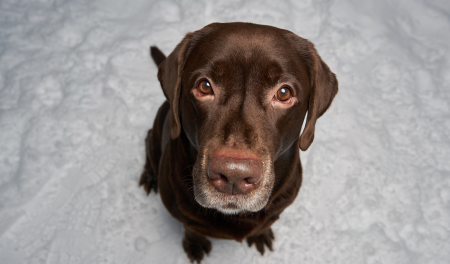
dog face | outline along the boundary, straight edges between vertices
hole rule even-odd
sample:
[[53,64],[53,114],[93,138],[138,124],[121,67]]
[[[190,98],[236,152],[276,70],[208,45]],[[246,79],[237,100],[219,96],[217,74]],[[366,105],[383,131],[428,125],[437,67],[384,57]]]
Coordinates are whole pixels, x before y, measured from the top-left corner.
[[[182,129],[198,154],[192,173],[195,198],[200,205],[228,214],[259,211],[267,205],[275,182],[284,176],[275,171],[274,164],[287,150],[298,146],[305,151],[313,141],[315,121],[328,107],[337,91],[337,82],[334,76],[317,54],[312,44],[290,32],[272,27],[243,23],[229,23],[227,24],[212,24],[196,32],[188,34],[185,38],[160,66],[158,76],[166,96],[171,104],[170,122],[172,138],[178,137]],[[307,111],[309,116],[304,132],[299,139],[301,128]]]

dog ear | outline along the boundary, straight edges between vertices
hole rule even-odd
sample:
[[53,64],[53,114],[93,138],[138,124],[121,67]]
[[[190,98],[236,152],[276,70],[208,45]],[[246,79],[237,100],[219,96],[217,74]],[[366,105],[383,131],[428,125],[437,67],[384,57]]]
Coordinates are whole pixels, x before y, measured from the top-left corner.
[[308,47],[308,53],[311,76],[311,88],[312,88],[309,101],[308,112],[306,124],[303,132],[300,137],[300,142],[299,146],[301,150],[306,151],[313,142],[316,122],[319,117],[323,115],[330,105],[338,91],[338,82],[334,73],[329,68],[325,62],[324,63],[318,54],[314,46],[311,42],[307,41]]
[[170,54],[159,66],[158,73],[158,77],[165,96],[170,104],[170,115],[169,120],[171,132],[171,138],[175,139],[179,137],[181,130],[181,125],[179,115],[179,105],[181,89],[181,80],[184,67],[192,37],[192,33],[188,33]]

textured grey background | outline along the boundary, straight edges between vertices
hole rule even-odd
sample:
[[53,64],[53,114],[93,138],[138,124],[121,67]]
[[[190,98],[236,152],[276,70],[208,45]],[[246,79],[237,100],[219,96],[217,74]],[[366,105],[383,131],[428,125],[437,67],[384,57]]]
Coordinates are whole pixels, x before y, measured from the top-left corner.
[[276,237],[275,250],[261,257],[255,249],[233,241],[212,240],[213,250],[203,263],[406,263],[450,263],[450,107],[450,11],[447,1],[350,1],[147,1],[82,1],[20,1],[0,1],[0,263],[188,263],[181,246],[183,228],[167,212],[156,195],[146,196],[137,183],[144,161],[144,139],[160,104],[165,100],[156,78],[156,68],[148,56],[148,45],[158,45],[167,55],[187,32],[196,30],[211,22],[249,21],[288,29],[314,42],[321,56],[338,76],[340,91],[329,111],[318,121],[315,140],[309,151],[301,153],[304,169],[304,183],[296,201],[273,227]]

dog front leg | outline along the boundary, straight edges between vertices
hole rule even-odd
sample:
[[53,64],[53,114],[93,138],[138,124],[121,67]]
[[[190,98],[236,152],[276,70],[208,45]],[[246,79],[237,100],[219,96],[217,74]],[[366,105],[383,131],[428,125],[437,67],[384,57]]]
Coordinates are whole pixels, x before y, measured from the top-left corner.
[[211,250],[211,244],[209,240],[204,236],[200,235],[185,225],[184,224],[185,230],[185,234],[182,243],[184,249],[192,264],[195,260],[198,263],[200,263],[206,253],[207,255]]
[[148,132],[145,142],[146,142],[146,162],[138,185],[143,186],[143,187],[147,194],[149,194],[153,189],[156,194],[158,190],[158,179],[156,175],[155,174],[151,161],[150,151],[153,149],[151,145],[152,143],[153,130],[151,128]]
[[246,238],[249,247],[251,247],[254,243],[256,247],[256,249],[262,254],[260,255],[264,255],[265,250],[265,246],[267,246],[271,252],[272,250],[273,252],[273,246],[274,235],[271,228],[269,228],[269,229],[257,235],[250,236]]

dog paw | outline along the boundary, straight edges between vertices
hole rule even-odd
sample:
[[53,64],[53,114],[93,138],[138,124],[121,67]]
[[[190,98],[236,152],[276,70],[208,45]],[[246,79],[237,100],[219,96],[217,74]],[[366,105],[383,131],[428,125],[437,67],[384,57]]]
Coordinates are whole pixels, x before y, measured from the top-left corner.
[[185,252],[190,260],[191,264],[195,262],[200,263],[204,256],[208,254],[211,250],[212,246],[211,247],[211,242],[203,236],[201,236],[197,234],[192,231],[186,231],[183,240],[182,244]]
[[158,178],[155,176],[151,167],[146,165],[144,168],[144,170],[141,175],[140,182],[139,180],[139,185],[143,187],[147,194],[148,194],[153,190],[156,194],[158,191]]
[[262,254],[260,255],[264,255],[265,250],[265,246],[267,246],[270,251],[273,251],[272,244],[273,246],[274,235],[271,229],[271,228],[258,235],[252,236],[247,237],[247,242],[249,247],[251,247],[254,243],[256,247],[256,249]]

